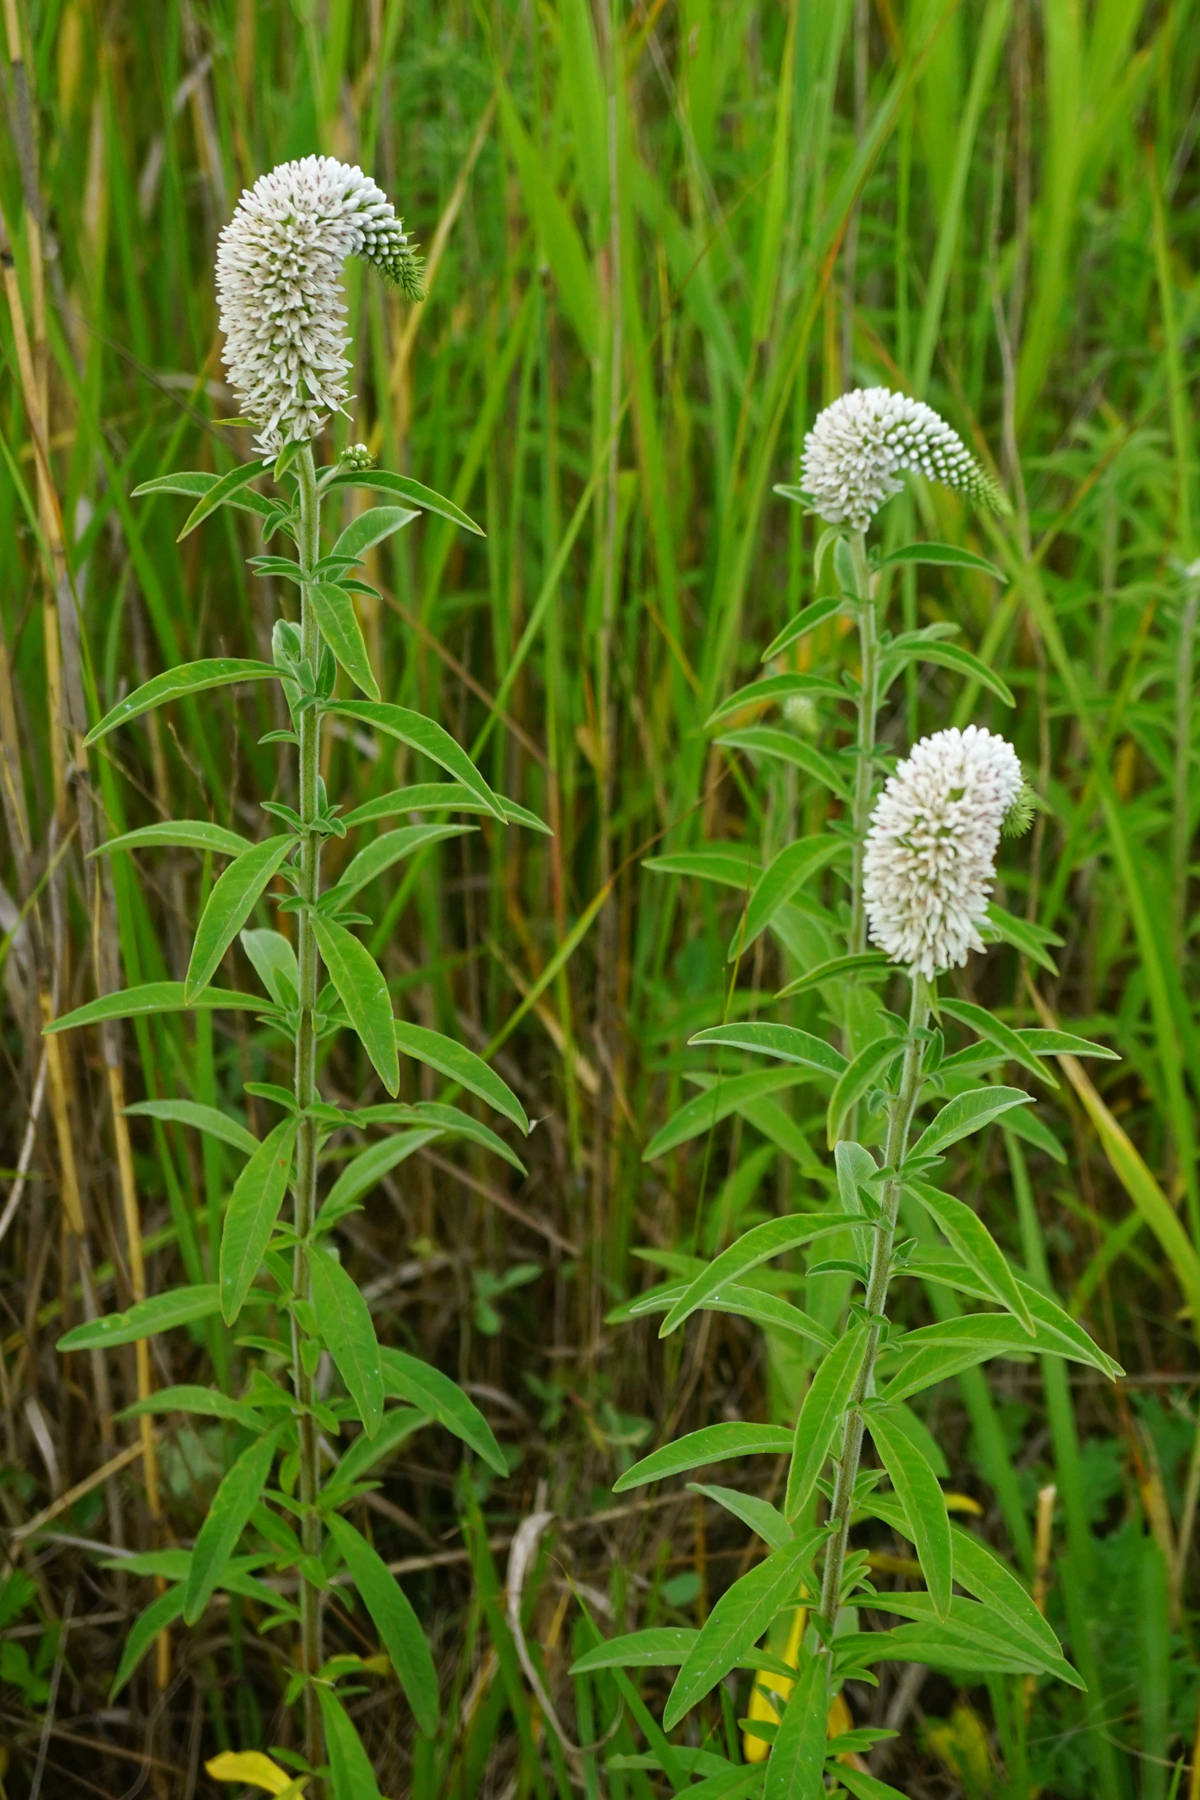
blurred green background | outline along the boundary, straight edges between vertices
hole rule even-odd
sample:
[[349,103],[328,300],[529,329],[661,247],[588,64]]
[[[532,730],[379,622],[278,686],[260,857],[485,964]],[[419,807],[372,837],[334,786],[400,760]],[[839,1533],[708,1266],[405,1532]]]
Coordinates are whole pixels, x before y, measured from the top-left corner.
[[[429,258],[430,298],[414,311],[355,266],[345,272],[357,355],[349,439],[454,498],[487,527],[482,541],[425,518],[374,558],[384,605],[365,621],[393,698],[435,715],[476,751],[491,782],[550,821],[555,837],[485,831],[429,854],[376,902],[376,947],[400,1007],[496,1057],[533,1117],[528,1178],[468,1154],[416,1156],[370,1194],[345,1243],[385,1339],[416,1348],[463,1381],[513,1455],[512,1479],[495,1483],[423,1437],[388,1476],[372,1525],[434,1635],[451,1724],[437,1746],[417,1746],[392,1698],[362,1712],[386,1793],[641,1798],[670,1786],[605,1759],[639,1750],[645,1718],[596,1749],[622,1701],[615,1686],[566,1676],[583,1625],[694,1624],[742,1563],[743,1544],[700,1499],[678,1491],[617,1505],[608,1488],[639,1445],[720,1416],[789,1416],[804,1370],[732,1319],[661,1347],[649,1325],[604,1322],[647,1278],[645,1258],[718,1245],[740,1223],[795,1200],[805,1181],[753,1125],[730,1123],[652,1166],[640,1154],[700,1066],[687,1035],[721,1017],[737,892],[643,866],[643,859],[820,823],[825,795],[776,788],[705,738],[703,721],[812,589],[813,524],[779,497],[816,410],[847,387],[884,382],[943,412],[1014,498],[1011,521],[978,517],[942,489],[906,492],[880,516],[884,542],[922,534],[969,544],[1003,566],[1010,585],[939,569],[894,581],[889,624],[950,620],[1017,694],[1013,710],[941,669],[892,691],[885,744],[974,718],[1011,736],[1047,806],[1031,839],[1006,859],[1004,904],[1059,938],[1052,969],[1001,950],[967,970],[964,987],[1019,1024],[1058,1021],[1114,1044],[1124,1061],[1065,1078],[1038,1110],[1067,1152],[998,1135],[964,1169],[999,1239],[1073,1308],[1130,1373],[1117,1391],[1059,1364],[993,1364],[939,1393],[930,1417],[979,1528],[1034,1578],[1090,1693],[903,1678],[860,1706],[902,1730],[887,1776],[914,1796],[1199,1796],[1197,1661],[1200,986],[1195,978],[1197,346],[1200,335],[1200,8],[1191,0],[646,0],[296,0],[291,4],[4,0],[0,469],[0,973],[5,979],[0,1490],[3,1524],[41,1527],[8,1548],[0,1580],[0,1774],[6,1794],[216,1793],[201,1765],[217,1748],[286,1741],[279,1656],[236,1601],[106,1708],[104,1687],[148,1583],[97,1569],[97,1553],[190,1537],[218,1475],[224,1440],[159,1422],[160,1497],[148,1507],[134,1428],[112,1417],[134,1394],[132,1352],[66,1363],[52,1349],[63,1322],[128,1303],[140,1253],[149,1287],[205,1275],[210,1226],[232,1171],[222,1146],[136,1120],[126,1167],[114,1107],[173,1090],[237,1110],[242,1080],[269,1075],[262,1040],[234,1021],[153,1019],[45,1062],[37,1021],[112,985],[181,974],[205,874],[188,853],[114,859],[107,892],[80,854],[94,838],[173,813],[259,829],[258,798],[287,792],[268,699],[244,690],[169,710],[85,756],[77,728],[141,678],[200,654],[263,655],[284,595],[245,573],[254,535],[224,514],[176,548],[177,502],[129,500],[134,485],[170,468],[225,469],[248,453],[222,373],[212,276],[216,237],[243,188],[274,163],[318,150],[360,164],[384,186]],[[333,797],[353,805],[420,768],[346,734],[325,770]],[[197,1331],[154,1342],[154,1380],[238,1380],[241,1352]],[[500,1590],[513,1530],[535,1509],[555,1512],[516,1604],[543,1693],[532,1693]],[[764,939],[739,975],[747,1008],[779,986],[784,955]],[[342,1044],[326,1075],[331,1093],[366,1093],[370,1067]],[[831,630],[814,659],[853,668],[853,647]]]

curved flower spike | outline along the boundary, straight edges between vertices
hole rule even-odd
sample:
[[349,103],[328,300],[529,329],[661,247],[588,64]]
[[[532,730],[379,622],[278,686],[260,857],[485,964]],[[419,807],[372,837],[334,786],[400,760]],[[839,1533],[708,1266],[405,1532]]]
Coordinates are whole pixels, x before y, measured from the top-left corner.
[[984,728],[946,729],[921,740],[886,783],[872,813],[864,851],[863,894],[870,938],[893,960],[930,979],[940,969],[964,965],[969,951],[984,949],[977,927],[986,914],[1001,830],[1024,786],[1021,764],[1009,742]]
[[349,366],[340,274],[346,256],[359,254],[393,281],[410,301],[423,298],[422,265],[385,193],[360,169],[328,157],[311,156],[277,166],[242,194],[232,219],[220,234],[216,272],[225,366],[247,417],[259,428],[255,447],[265,456],[275,456],[289,443],[310,441],[322,428],[331,412],[344,411]]
[[962,491],[978,502],[1002,514],[1010,510],[1005,496],[951,428],[928,405],[882,387],[849,391],[822,411],[805,439],[800,482],[819,515],[829,523],[847,522],[856,530],[865,532],[878,509],[903,487],[899,475],[913,470]]

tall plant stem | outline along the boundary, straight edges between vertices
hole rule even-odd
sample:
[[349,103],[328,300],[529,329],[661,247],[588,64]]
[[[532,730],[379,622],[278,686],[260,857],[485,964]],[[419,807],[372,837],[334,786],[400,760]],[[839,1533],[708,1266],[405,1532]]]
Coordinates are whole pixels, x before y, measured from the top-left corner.
[[[311,913],[320,892],[321,836],[318,827],[320,784],[320,713],[316,706],[307,708],[299,718],[299,811],[303,827],[300,856],[300,909],[298,913],[299,1020],[296,1040],[294,1093],[301,1118],[297,1146],[294,1223],[297,1237],[293,1276],[296,1301],[311,1303],[311,1274],[308,1243],[317,1206],[317,1125],[308,1111],[317,1095],[315,1014],[318,988],[318,955]],[[321,1528],[316,1506],[319,1484],[318,1441],[312,1406],[312,1380],[302,1355],[304,1335],[294,1311],[292,1325],[293,1380],[299,1415],[299,1496],[302,1509],[301,1539],[306,1558],[315,1559],[321,1552]],[[302,1666],[309,1679],[304,1689],[305,1751],[314,1768],[325,1761],[323,1725],[314,1678],[323,1661],[320,1591],[305,1573],[300,1588]],[[299,489],[299,554],[302,572],[310,576],[319,558],[320,504],[312,450],[306,445],[297,462]],[[321,647],[308,579],[301,582],[301,653],[316,678]]]
[[848,540],[854,568],[858,610],[861,668],[861,681],[857,710],[856,762],[852,820],[853,861],[852,872],[852,909],[849,951],[856,954],[866,950],[866,918],[862,892],[863,863],[871,803],[874,756],[879,694],[879,651],[875,608],[864,533],[855,531]]
[[[924,978],[914,973],[908,1031],[898,1088],[889,1108],[884,1165],[894,1172],[883,1188],[864,1306],[871,1318],[882,1321],[887,1299],[901,1187],[899,1171],[907,1146],[912,1117],[918,1099],[923,1041],[921,1035],[929,1017],[931,992]],[[882,1325],[874,1322],[868,1326],[866,1349],[845,1420],[830,1512],[831,1535],[827,1547],[819,1609],[832,1637],[840,1596],[854,1495],[865,1428],[861,1405],[872,1390],[875,1364],[881,1339]]]

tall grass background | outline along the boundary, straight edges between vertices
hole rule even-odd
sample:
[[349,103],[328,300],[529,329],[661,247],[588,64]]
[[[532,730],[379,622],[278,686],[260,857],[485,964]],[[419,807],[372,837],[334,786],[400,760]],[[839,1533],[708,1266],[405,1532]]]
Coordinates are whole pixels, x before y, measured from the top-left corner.
[[[433,1630],[450,1725],[429,1747],[383,1692],[361,1715],[385,1793],[643,1799],[661,1778],[605,1765],[657,1736],[633,1686],[566,1676],[589,1625],[694,1623],[737,1570],[742,1544],[686,1491],[618,1504],[607,1491],[623,1464],[666,1430],[772,1405],[786,1419],[803,1372],[736,1321],[716,1319],[684,1349],[605,1316],[649,1279],[643,1255],[717,1244],[749,1205],[795,1200],[769,1150],[727,1126],[652,1167],[641,1150],[687,1089],[688,1032],[718,1019],[736,895],[643,862],[788,824],[825,804],[802,790],[772,796],[702,735],[703,720],[812,590],[812,526],[779,498],[816,410],[846,387],[880,381],[930,400],[992,464],[1015,502],[1012,522],[976,518],[932,488],[894,501],[886,527],[967,541],[1004,567],[1010,585],[902,576],[888,599],[894,621],[949,619],[1017,693],[1012,712],[943,671],[893,691],[886,743],[975,717],[1012,737],[1046,803],[1029,858],[1011,858],[1005,904],[1058,938],[1052,969],[1003,951],[968,974],[1015,1023],[1069,1022],[1122,1052],[1090,1079],[1076,1064],[1042,1106],[1068,1157],[1006,1134],[975,1171],[996,1235],[1053,1283],[1130,1373],[1116,1391],[1051,1359],[961,1377],[938,1403],[955,1489],[1046,1600],[1089,1694],[893,1679],[883,1706],[905,1734],[888,1776],[914,1795],[1200,1796],[1197,1685],[1200,986],[1195,961],[1197,526],[1196,353],[1200,337],[1200,8],[1189,0],[697,0],[610,6],[606,0],[295,0],[294,4],[4,0],[0,441],[0,970],[4,983],[0,1235],[0,1775],[6,1796],[216,1792],[202,1765],[219,1748],[282,1741],[280,1666],[239,1602],[149,1661],[111,1707],[105,1690],[146,1587],[96,1560],[192,1535],[221,1468],[220,1432],[113,1416],[147,1387],[238,1364],[224,1331],[66,1363],[52,1349],[63,1326],[206,1268],[229,1169],[221,1145],[122,1112],[127,1103],[179,1091],[218,1106],[267,1068],[252,1026],[163,1016],[90,1038],[41,1040],[40,1019],[115,985],[179,975],[203,872],[183,853],[97,873],[95,841],[172,812],[257,831],[256,795],[278,780],[269,703],[243,691],[153,715],[144,732],[84,754],[80,730],[126,687],[185,657],[265,653],[280,596],[242,572],[250,538],[224,514],[176,549],[176,512],[128,494],[165,468],[226,468],[249,452],[222,379],[212,277],[216,235],[244,186],[277,161],[319,150],[362,164],[392,196],[429,256],[430,299],[415,312],[347,270],[357,355],[352,435],[479,517],[486,542],[428,517],[375,556],[384,605],[366,620],[392,698],[443,718],[479,755],[488,780],[550,821],[555,836],[482,832],[424,854],[395,889],[374,946],[408,1015],[492,1049],[536,1124],[524,1179],[503,1165],[416,1155],[380,1183],[347,1235],[381,1335],[442,1364],[483,1406],[514,1461],[502,1484],[425,1438],[375,1499],[371,1526]],[[348,806],[396,784],[405,765],[348,732],[331,747],[326,780]],[[370,1067],[344,1047],[329,1076],[345,1096],[366,1092]],[[769,993],[776,969],[760,948],[741,983]]]

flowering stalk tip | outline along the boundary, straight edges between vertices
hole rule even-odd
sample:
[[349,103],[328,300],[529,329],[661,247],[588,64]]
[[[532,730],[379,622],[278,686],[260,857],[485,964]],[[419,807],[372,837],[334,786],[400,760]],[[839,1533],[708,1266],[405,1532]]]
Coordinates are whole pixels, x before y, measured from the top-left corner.
[[1001,490],[945,421],[926,404],[881,387],[849,391],[822,411],[805,439],[800,480],[820,516],[830,524],[848,522],[855,530],[865,531],[880,507],[903,487],[900,475],[913,470],[960,491],[1000,514],[1011,510]]
[[242,194],[232,219],[220,234],[216,272],[225,366],[248,418],[259,428],[255,447],[266,457],[275,457],[288,443],[312,441],[333,412],[345,411],[349,365],[340,272],[347,255],[360,255],[396,284],[409,301],[423,298],[422,264],[387,196],[361,169],[329,157],[312,156],[277,166]]

